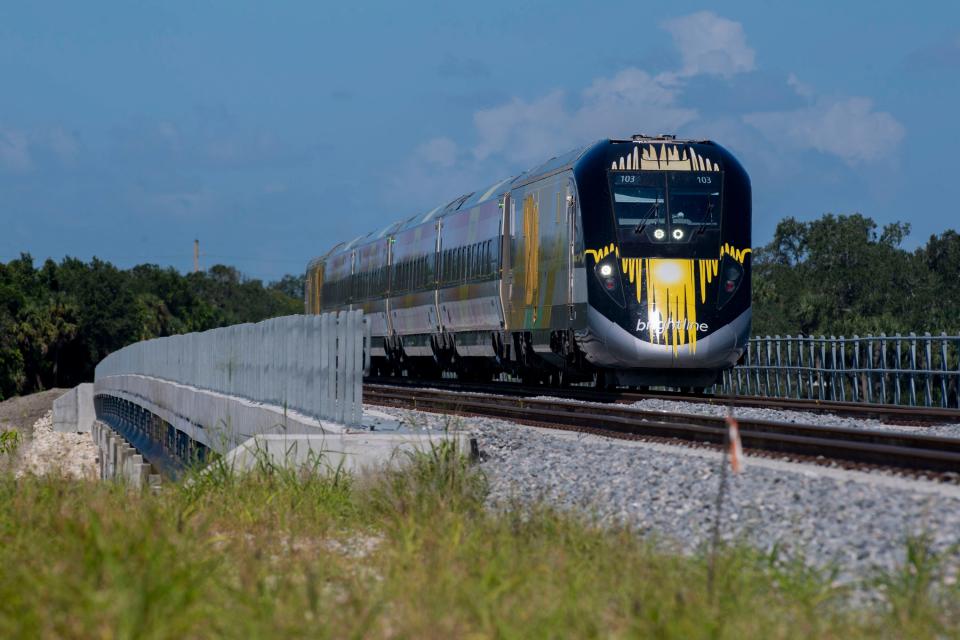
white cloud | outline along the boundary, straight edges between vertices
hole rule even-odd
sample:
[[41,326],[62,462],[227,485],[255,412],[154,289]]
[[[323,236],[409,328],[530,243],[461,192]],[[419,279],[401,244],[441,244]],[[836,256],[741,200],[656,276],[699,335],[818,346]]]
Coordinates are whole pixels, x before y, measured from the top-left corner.
[[[597,77],[582,89],[558,89],[533,97],[516,97],[494,107],[478,110],[473,114],[474,138],[472,146],[443,137],[424,142],[411,155],[405,175],[410,183],[421,180],[452,196],[454,184],[474,187],[484,181],[499,178],[509,171],[526,168],[555,154],[602,137],[627,137],[633,134],[688,133],[693,125],[729,140],[741,140],[739,148],[757,154],[782,145],[836,155],[851,165],[875,160],[890,152],[906,135],[903,126],[889,113],[876,110],[870,99],[858,97],[819,98],[815,89],[791,73],[786,82],[806,105],[798,109],[727,116],[723,131],[713,131],[717,123],[706,103],[701,110],[683,100],[686,91],[702,76],[712,76],[728,82],[735,75],[755,70],[755,51],[748,45],[742,24],[705,10],[664,22],[661,26],[670,36],[680,56],[679,68],[655,74],[636,67],[624,68],[609,76]],[[767,146],[763,139],[776,143]]]
[[33,166],[28,137],[25,133],[13,130],[0,130],[0,167],[15,172],[25,172],[31,170]]
[[787,80],[788,86],[792,88],[797,95],[804,98],[810,99],[815,96],[815,91],[812,86],[801,81],[796,74],[790,73]]
[[543,157],[544,153],[550,153],[555,147],[557,133],[570,123],[570,117],[564,105],[565,95],[563,91],[554,91],[531,102],[516,98],[501,106],[478,111],[473,115],[478,142],[473,151],[477,160],[483,160],[496,153],[504,153],[516,162],[530,162]]
[[586,137],[615,136],[627,136],[639,132],[634,129],[640,125],[645,129],[644,133],[670,133],[697,118],[697,110],[677,105],[678,89],[662,79],[635,68],[626,68],[611,78],[598,78],[582,92],[583,102],[575,117],[579,132]]
[[[892,151],[905,137],[905,128],[894,116],[887,112],[874,110],[873,100],[863,97],[843,97],[834,99],[817,98],[808,106],[789,111],[752,113],[743,116],[743,121],[760,131],[766,138],[774,143],[787,144],[800,149],[810,149],[837,156],[851,166],[880,160],[886,156],[893,156]],[[813,90],[792,75],[788,81],[801,96],[814,98]]]
[[604,136],[630,136],[640,125],[649,133],[672,132],[697,118],[697,110],[676,105],[678,89],[640,69],[626,68],[611,77],[598,78],[580,92],[579,101],[568,100],[565,92],[555,91],[529,103],[516,97],[504,105],[476,112],[474,120],[478,141],[473,154],[479,161],[502,152],[509,160],[519,163],[535,162],[577,144]]
[[447,137],[438,137],[430,140],[420,145],[415,152],[417,158],[428,164],[444,167],[450,167],[454,165],[456,161],[457,149],[457,144],[451,139]]
[[83,150],[80,138],[75,134],[61,127],[53,127],[48,129],[44,128],[23,130],[0,128],[0,170],[21,173],[55,167],[74,167]]
[[672,37],[681,56],[682,67],[676,74],[681,77],[688,77],[701,74],[716,75],[729,77],[737,73],[750,71],[755,68],[755,51],[747,45],[742,25],[738,22],[723,18],[709,11],[702,11],[693,14],[665,21],[662,26]]
[[76,159],[80,152],[80,143],[76,135],[61,128],[54,128],[46,135],[46,142],[50,149],[60,160],[66,164],[72,164]]
[[664,22],[663,28],[670,33],[682,56],[682,69],[655,75],[634,67],[624,68],[611,77],[598,77],[578,94],[579,100],[570,99],[565,91],[556,90],[533,100],[514,98],[503,105],[475,112],[474,119],[477,141],[473,151],[474,158],[481,161],[501,153],[507,160],[520,164],[534,162],[571,146],[604,136],[628,136],[635,133],[671,133],[696,120],[699,114],[696,109],[678,104],[680,92],[691,77],[702,74],[729,76],[754,69],[754,52],[747,44],[741,24],[705,11]]

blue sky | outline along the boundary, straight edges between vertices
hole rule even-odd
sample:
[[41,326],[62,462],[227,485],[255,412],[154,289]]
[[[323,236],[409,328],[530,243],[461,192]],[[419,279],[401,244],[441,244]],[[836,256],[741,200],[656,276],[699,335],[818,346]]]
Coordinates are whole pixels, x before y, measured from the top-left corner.
[[960,102],[960,3],[936,3],[934,12],[891,2],[699,3],[515,1],[451,3],[183,2],[5,2],[0,5],[0,260],[28,251],[39,259],[98,256],[124,267],[147,261],[189,270],[194,237],[201,240],[202,266],[221,261],[267,281],[297,271],[332,244],[439,204],[595,138],[666,132],[718,141],[738,155],[752,177],[754,189],[754,244],[765,244],[783,216],[813,219],[825,212],[861,212],[883,223],[900,220],[913,224],[909,247],[956,225],[958,206],[946,187],[955,184],[960,151],[956,107]]

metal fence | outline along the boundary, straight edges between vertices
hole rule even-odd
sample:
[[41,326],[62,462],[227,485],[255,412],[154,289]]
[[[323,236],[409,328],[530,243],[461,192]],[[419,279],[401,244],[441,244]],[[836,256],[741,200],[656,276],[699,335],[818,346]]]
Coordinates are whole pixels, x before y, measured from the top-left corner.
[[96,379],[125,374],[140,374],[291,409],[308,416],[350,425],[360,424],[362,416],[362,386],[365,346],[369,340],[362,312],[358,310],[330,314],[289,316],[195,333],[154,339],[130,345],[108,356],[96,367]]
[[750,340],[743,364],[725,373],[722,390],[728,392],[735,387],[738,393],[774,397],[960,408],[958,385],[960,381],[960,336],[911,334],[907,335],[851,337],[776,336],[757,337]]

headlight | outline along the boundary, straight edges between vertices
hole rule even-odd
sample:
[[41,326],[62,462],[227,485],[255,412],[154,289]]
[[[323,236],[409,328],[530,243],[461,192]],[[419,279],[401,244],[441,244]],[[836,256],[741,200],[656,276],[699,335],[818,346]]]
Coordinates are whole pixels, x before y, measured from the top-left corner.
[[727,304],[733,297],[743,282],[745,267],[741,265],[727,254],[722,260],[720,273],[722,274],[718,295],[717,305],[720,309]]
[[656,229],[653,233],[655,239],[660,240],[664,239],[665,235],[665,231],[662,229]]
[[607,256],[602,262],[595,266],[595,274],[601,284],[602,288],[620,307],[624,306],[624,300],[622,286],[620,279],[619,268],[619,260],[614,256]]
[[672,235],[675,240],[681,240],[684,236],[684,231],[678,228],[673,230]]

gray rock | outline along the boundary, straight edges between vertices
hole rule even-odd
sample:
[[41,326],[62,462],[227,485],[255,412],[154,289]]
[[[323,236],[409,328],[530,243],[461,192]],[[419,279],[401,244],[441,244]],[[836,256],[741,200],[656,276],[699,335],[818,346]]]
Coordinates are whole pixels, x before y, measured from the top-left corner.
[[[950,552],[948,571],[955,576],[960,559],[955,548],[960,540],[960,488],[895,477],[891,474],[852,472],[837,468],[751,459],[740,476],[728,475],[728,493],[721,517],[722,538],[804,559],[815,567],[837,566],[841,583],[868,577],[878,569],[891,569],[904,561],[907,536],[928,533],[936,552]],[[462,418],[478,440],[482,457],[481,468],[490,480],[490,507],[543,500],[560,508],[583,511],[605,522],[631,525],[639,532],[681,549],[693,551],[710,542],[722,464],[718,454],[708,450],[615,440],[575,433],[539,429],[487,418]],[[802,413],[792,418],[802,422],[876,428],[870,421],[854,421]],[[422,412],[396,411],[396,416],[432,426],[450,419]],[[662,410],[678,410],[676,401],[643,401],[658,404]],[[772,410],[758,409],[766,419],[788,419],[773,415]],[[693,405],[705,413],[724,408]]]

